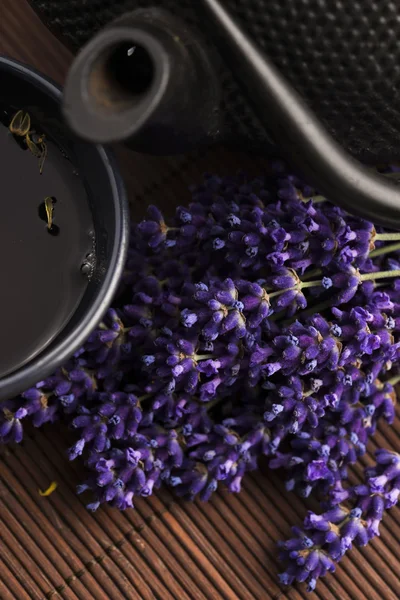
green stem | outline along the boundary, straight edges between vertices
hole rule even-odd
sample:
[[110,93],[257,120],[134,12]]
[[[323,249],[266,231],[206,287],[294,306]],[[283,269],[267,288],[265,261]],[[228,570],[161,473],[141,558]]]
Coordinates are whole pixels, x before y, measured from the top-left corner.
[[396,241],[400,240],[400,232],[393,232],[389,233],[385,233],[375,234],[374,239],[374,241]]
[[193,357],[195,361],[204,360],[215,358],[212,354],[205,354],[203,355],[194,355]]
[[317,196],[312,196],[308,198],[303,198],[302,200],[303,202],[307,202],[311,200],[314,203],[319,203],[327,201],[327,198],[321,195],[315,195]]
[[270,299],[274,297],[276,297],[288,291],[299,289],[298,286],[294,286],[294,287],[287,288],[282,290],[276,291],[270,294],[268,294],[268,296]]
[[400,270],[393,270],[391,271],[384,271],[371,273],[361,274],[360,276],[360,280],[363,281],[373,280],[388,278],[400,277]]
[[397,385],[400,381],[400,375],[398,375],[391,378],[392,379],[387,380],[387,384],[388,383],[393,386]]
[[390,172],[392,173],[387,173],[381,174],[385,177],[388,178],[392,178],[398,180],[400,180],[400,172]]
[[288,291],[296,290],[299,291],[304,288],[309,288],[318,286],[322,285],[322,281],[320,280],[316,280],[312,281],[301,281],[296,285],[292,287],[277,291],[273,292],[274,293],[269,294],[269,298],[272,298],[280,295]]
[[314,287],[320,286],[322,285],[322,281],[320,280],[316,280],[312,281],[304,282],[302,281],[299,286],[300,289]]
[[369,257],[371,257],[371,258],[387,254],[395,251],[400,250],[400,242],[392,244],[376,249],[369,253]]

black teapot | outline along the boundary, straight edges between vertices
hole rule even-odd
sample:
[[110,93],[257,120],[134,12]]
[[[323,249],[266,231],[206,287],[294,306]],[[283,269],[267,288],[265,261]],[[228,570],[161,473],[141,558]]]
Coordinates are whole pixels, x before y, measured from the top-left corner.
[[256,152],[270,153],[278,144],[322,192],[351,210],[392,227],[400,226],[400,192],[394,182],[378,177],[357,162],[374,164],[400,159],[400,4],[387,0],[366,0],[350,2],[332,0],[30,0],[52,30],[62,33],[67,43],[75,50],[81,48],[72,66],[65,89],[64,113],[71,127],[84,138],[99,142],[123,141],[135,150],[157,154],[181,153],[204,144],[220,142]]

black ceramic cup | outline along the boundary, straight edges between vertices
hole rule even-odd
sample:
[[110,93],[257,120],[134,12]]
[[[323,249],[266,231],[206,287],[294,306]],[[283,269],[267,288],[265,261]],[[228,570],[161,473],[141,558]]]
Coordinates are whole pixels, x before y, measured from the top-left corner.
[[[36,349],[32,356],[14,369],[10,368],[0,380],[0,400],[13,397],[50,374],[77,351],[100,321],[111,302],[121,276],[128,246],[129,218],[128,204],[123,184],[112,155],[100,145],[89,144],[77,139],[64,124],[60,108],[62,95],[61,89],[35,70],[6,57],[0,56],[0,105],[20,108],[28,111],[44,133],[49,143],[57,145],[85,190],[83,202],[87,202],[87,212],[91,217],[94,259],[87,284],[73,312],[54,334],[51,340]],[[1,211],[8,211],[7,197],[1,193],[1,165],[5,163],[0,155],[0,193]],[[0,333],[0,353],[7,353],[7,338]],[[24,344],[24,330],[18,331],[18,323],[16,319],[16,334],[20,343]],[[4,234],[2,226],[6,219],[0,219],[0,235]],[[46,226],[35,223],[35,227],[44,227],[42,235],[46,235]],[[79,229],[79,216],[75,218],[75,229]],[[36,293],[45,295],[47,290],[40,288]],[[1,273],[2,286],[8,285]],[[24,269],[19,274],[23,283]],[[77,264],[77,272],[83,266]],[[75,238],[70,234],[71,244]]]

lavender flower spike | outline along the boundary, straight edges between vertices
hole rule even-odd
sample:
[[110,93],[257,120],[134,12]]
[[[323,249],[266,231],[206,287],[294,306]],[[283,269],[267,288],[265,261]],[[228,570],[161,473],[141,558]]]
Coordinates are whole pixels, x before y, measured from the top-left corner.
[[365,469],[365,480],[363,484],[354,486],[347,490],[347,499],[353,503],[352,509],[339,504],[319,515],[310,511],[303,522],[303,529],[293,527],[294,538],[279,544],[281,549],[281,559],[287,563],[286,569],[280,576],[281,583],[290,584],[295,581],[306,582],[308,591],[314,590],[318,579],[329,571],[334,571],[336,563],[340,561],[347,551],[351,549],[353,544],[366,545],[371,539],[379,534],[379,526],[386,509],[390,509],[398,502],[400,494],[400,454],[379,449],[376,453],[376,466]]

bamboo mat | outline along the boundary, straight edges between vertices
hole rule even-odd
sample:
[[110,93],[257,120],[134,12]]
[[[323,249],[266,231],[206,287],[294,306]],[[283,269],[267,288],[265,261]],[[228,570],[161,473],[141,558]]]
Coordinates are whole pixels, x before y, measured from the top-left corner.
[[[28,432],[21,446],[0,449],[0,600],[41,600],[62,598],[66,600],[237,600],[299,600],[306,597],[310,600],[396,600],[399,596],[399,571],[400,511],[394,508],[384,521],[380,536],[365,549],[354,549],[342,562],[334,576],[330,575],[320,582],[316,593],[307,595],[303,587],[283,588],[277,582],[277,540],[288,536],[291,524],[299,524],[307,508],[303,501],[286,492],[278,475],[269,473],[261,464],[260,472],[246,476],[242,494],[217,493],[208,504],[183,502],[164,490],[151,499],[138,499],[136,509],[121,513],[111,509],[101,509],[94,515],[87,512],[81,499],[75,495],[75,485],[84,477],[81,465],[67,462],[64,452],[71,442],[63,428],[46,427]],[[122,150],[118,151],[127,183],[134,212],[139,215],[150,201],[167,209],[188,200],[187,185],[200,179],[204,171],[231,173],[242,167],[255,173],[262,171],[262,161],[218,149],[177,158],[149,158]],[[24,0],[0,0],[0,51],[35,66],[62,83],[72,56],[41,24]],[[399,450],[400,423],[398,418],[395,428],[381,428],[369,447],[370,453],[352,472],[353,481],[359,480],[362,467],[371,461],[371,455],[377,444]],[[51,497],[41,498],[37,489],[45,489],[53,479],[60,484]]]

